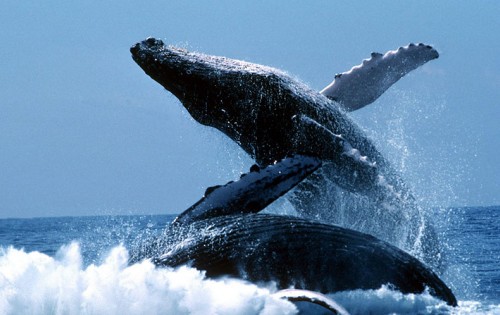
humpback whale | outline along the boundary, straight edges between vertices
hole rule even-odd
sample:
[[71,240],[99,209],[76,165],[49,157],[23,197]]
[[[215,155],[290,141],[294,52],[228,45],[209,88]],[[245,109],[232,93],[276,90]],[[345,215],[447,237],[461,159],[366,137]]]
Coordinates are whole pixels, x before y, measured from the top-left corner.
[[[322,168],[299,184],[288,198],[303,217],[319,219],[371,234],[419,256],[432,266],[439,267],[441,262],[437,237],[432,227],[425,219],[411,192],[399,174],[383,156],[365,134],[346,114],[346,109],[352,110],[363,106],[377,97],[394,82],[419,65],[439,56],[432,47],[425,45],[412,45],[384,55],[373,54],[371,59],[339,76],[320,93],[315,91],[281,71],[270,67],[232,59],[197,53],[166,45],[161,40],[149,38],[131,47],[132,57],[146,73],[178,98],[194,119],[200,123],[220,130],[236,142],[261,166],[269,165],[287,156],[299,154],[322,159]],[[353,93],[349,93],[350,86],[355,91],[368,90],[366,97],[360,97],[349,103]]]
[[[161,236],[145,245],[132,255],[132,262],[148,256],[158,266],[175,267],[186,265],[205,271],[208,277],[232,276],[256,283],[275,282],[278,289],[292,288],[325,293],[359,289],[376,289],[388,284],[404,293],[422,293],[427,287],[432,295],[445,301],[454,307],[457,302],[452,292],[438,276],[417,259],[400,249],[370,235],[313,220],[296,217],[259,213],[265,206],[285,193],[309,174],[315,171],[321,164],[319,160],[295,155],[263,169],[253,168],[238,181],[211,188],[202,199],[177,217]],[[247,203],[246,198],[250,195],[251,202]],[[256,193],[248,194],[255,187]]]

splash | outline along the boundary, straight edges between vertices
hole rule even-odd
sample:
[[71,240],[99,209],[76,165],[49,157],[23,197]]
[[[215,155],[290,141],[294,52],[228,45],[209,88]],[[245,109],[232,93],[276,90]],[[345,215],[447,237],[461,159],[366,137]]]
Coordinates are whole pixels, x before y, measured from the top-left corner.
[[[0,249],[0,314],[201,314],[259,314],[263,315],[286,314],[298,314],[295,305],[275,297],[276,289],[272,286],[265,288],[240,280],[227,278],[215,280],[206,278],[203,272],[187,267],[182,267],[175,269],[157,268],[148,260],[128,266],[128,250],[122,246],[115,246],[101,264],[83,265],[79,243],[72,243],[61,248],[55,256],[51,257],[36,251],[28,252],[14,248]],[[341,305],[351,314],[386,314],[390,313],[403,314],[492,314],[500,313],[500,305],[488,305],[475,301],[459,301],[459,308],[451,308],[442,301],[433,297],[427,292],[420,294],[404,294],[386,285],[377,290],[358,290],[339,292],[328,296]]]
[[454,308],[449,306],[444,302],[435,298],[426,291],[421,294],[403,294],[393,289],[388,285],[376,290],[359,290],[340,292],[328,296],[345,307],[351,314],[452,314],[457,315],[464,314],[474,314],[478,315],[485,314],[500,314],[500,305],[483,303],[478,301],[469,300],[459,301],[458,306]]
[[122,246],[114,247],[101,265],[82,266],[82,259],[79,244],[73,243],[60,249],[55,258],[36,252],[25,252],[11,247],[0,253],[0,313],[7,314],[187,314],[296,314],[296,308],[290,303],[272,296],[272,290],[264,288],[242,281],[231,279],[211,280],[205,278],[204,273],[192,268],[182,267],[175,270],[155,268],[153,264],[147,260],[128,266],[128,251]]
[[[457,140],[453,143],[445,143],[439,135],[445,133],[450,123],[446,118],[449,107],[445,99],[408,90],[393,88],[384,95],[385,103],[368,107],[362,112],[355,112],[351,115],[359,124],[392,164],[397,171],[401,172],[403,176],[418,200],[419,205],[425,209],[440,207],[445,208],[457,203],[460,197],[456,195],[454,189],[464,178],[469,163],[461,157],[465,154],[460,152],[467,150],[460,141],[462,135],[456,135]],[[450,147],[454,148],[451,152]]]

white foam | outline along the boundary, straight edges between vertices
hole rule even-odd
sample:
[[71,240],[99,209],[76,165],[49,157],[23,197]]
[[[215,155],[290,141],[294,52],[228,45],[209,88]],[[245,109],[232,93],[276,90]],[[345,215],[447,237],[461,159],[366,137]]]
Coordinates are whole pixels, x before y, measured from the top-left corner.
[[[128,252],[122,245],[113,248],[103,263],[97,265],[83,266],[80,248],[76,242],[60,249],[55,258],[38,252],[27,252],[14,248],[0,249],[0,314],[186,314],[296,314],[297,310],[294,305],[273,295],[277,291],[274,287],[263,288],[247,282],[230,278],[215,280],[206,278],[203,272],[187,267],[182,267],[175,269],[157,268],[148,260],[128,266]],[[488,304],[475,301],[459,301],[459,308],[451,308],[425,291],[423,294],[404,294],[385,286],[377,290],[358,290],[336,293],[328,296],[352,314],[450,314],[500,314],[500,305]]]
[[264,288],[242,281],[231,279],[211,280],[205,278],[204,273],[192,268],[182,267],[177,269],[155,268],[151,262],[147,261],[128,266],[128,251],[122,246],[115,247],[102,264],[83,267],[80,249],[76,242],[62,248],[54,258],[38,252],[27,253],[21,250],[10,248],[0,251],[0,314],[187,314],[296,314],[296,308],[290,303],[272,296],[274,290]]
[[336,293],[328,296],[337,302],[342,305],[352,314],[437,314],[449,313],[451,309],[445,302],[435,298],[427,292],[420,294],[403,294],[400,292],[392,289],[387,286],[384,286],[377,290],[356,290]]
[[427,291],[421,294],[403,294],[400,292],[392,289],[388,286],[382,286],[382,288],[375,290],[357,290],[341,292],[327,295],[332,299],[341,305],[351,314],[418,314],[449,314],[458,315],[473,314],[477,315],[488,314],[500,314],[500,304],[489,304],[485,302],[475,301],[458,301],[458,307],[450,307],[444,302],[434,297]]

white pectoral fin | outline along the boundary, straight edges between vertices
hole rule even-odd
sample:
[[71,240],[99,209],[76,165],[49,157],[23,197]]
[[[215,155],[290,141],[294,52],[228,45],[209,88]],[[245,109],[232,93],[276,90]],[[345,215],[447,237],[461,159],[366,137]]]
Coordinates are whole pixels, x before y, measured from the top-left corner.
[[439,57],[438,52],[430,46],[421,43],[419,44],[411,44],[386,53],[383,55],[379,53],[372,53],[370,58],[363,61],[361,65],[356,66],[346,72],[336,75],[334,81],[322,90],[321,93],[331,99],[339,103],[347,111],[353,111],[361,108],[373,102],[392,85],[409,72],[415,69],[429,61]]

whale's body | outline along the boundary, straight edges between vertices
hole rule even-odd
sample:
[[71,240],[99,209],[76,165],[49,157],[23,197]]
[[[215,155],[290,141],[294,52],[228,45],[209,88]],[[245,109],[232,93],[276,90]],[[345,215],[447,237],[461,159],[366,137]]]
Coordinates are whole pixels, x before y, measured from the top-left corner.
[[[130,48],[133,58],[147,74],[176,96],[197,122],[219,129],[235,141],[262,166],[268,165],[287,156],[299,154],[320,158],[323,162],[322,168],[300,184],[289,198],[302,215],[340,224],[371,234],[414,253],[421,253],[427,262],[437,266],[440,262],[439,247],[432,228],[427,224],[410,191],[398,173],[391,166],[361,129],[347,116],[345,111],[328,97],[343,95],[345,88],[329,89],[325,95],[311,89],[279,70],[242,61],[190,52],[178,48],[165,46],[160,40],[150,38]],[[340,78],[336,87],[345,86]],[[344,213],[351,213],[346,221]]]
[[154,257],[153,262],[160,266],[175,267],[187,265],[206,271],[208,277],[232,276],[256,283],[275,282],[278,289],[296,288],[326,293],[359,289],[377,289],[384,285],[390,285],[404,293],[422,293],[427,286],[431,294],[455,306],[457,302],[451,291],[432,271],[419,261],[398,248],[368,235],[336,226],[296,217],[267,214],[248,214],[221,216],[197,221],[187,225],[174,225],[167,229],[162,236],[147,245],[137,257]]

